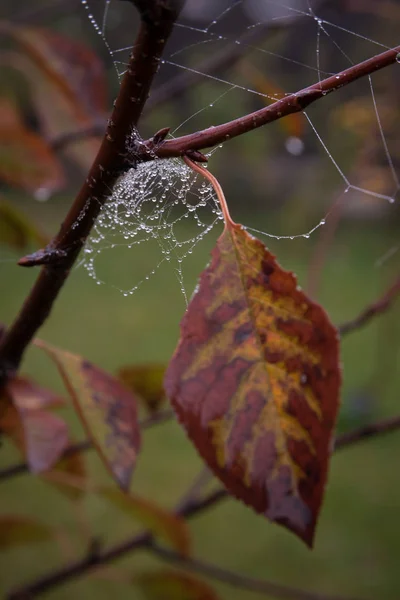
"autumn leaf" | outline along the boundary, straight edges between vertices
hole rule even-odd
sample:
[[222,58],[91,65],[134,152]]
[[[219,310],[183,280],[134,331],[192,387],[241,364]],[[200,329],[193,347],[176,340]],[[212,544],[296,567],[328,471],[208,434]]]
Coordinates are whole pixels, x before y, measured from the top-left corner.
[[60,399],[55,394],[36,385],[28,379],[17,377],[7,383],[1,399],[2,403],[2,409],[0,415],[0,429],[7,435],[26,458],[32,472],[39,473],[46,471],[54,466],[63,454],[69,444],[69,434],[67,425],[64,420],[43,408],[58,405],[60,405]]
[[20,119],[16,109],[8,99],[0,97],[0,179],[12,186],[19,187],[41,199],[46,198],[54,192],[62,188],[65,184],[65,180],[62,167],[50,146],[39,134],[27,128]]
[[28,517],[10,514],[4,514],[0,516],[0,550],[5,550],[13,546],[50,540],[54,537],[54,531],[47,525]]
[[147,410],[151,413],[157,412],[165,400],[165,393],[163,384],[163,380],[165,373],[165,364],[151,363],[149,364],[126,366],[118,370],[117,374],[120,380],[142,400]]
[[132,582],[136,584],[144,596],[145,600],[219,600],[216,592],[212,589],[210,585],[192,575],[186,573],[165,569],[164,570],[144,572],[134,577]]
[[0,199],[0,244],[5,244],[15,249],[20,250],[25,249],[30,243],[35,243],[43,247],[49,242],[48,238],[20,211],[4,199]]
[[[86,129],[106,120],[107,105],[105,72],[102,62],[99,58],[86,44],[59,33],[43,28],[27,26],[17,26],[8,24],[7,31],[18,45],[20,53],[15,56],[11,64],[25,76],[31,87],[32,98],[38,114],[41,125],[46,137],[54,139],[72,131]],[[70,143],[63,151],[86,171],[90,167],[100,142],[99,138],[89,136]]]
[[20,410],[56,409],[65,405],[65,399],[47,388],[40,386],[30,379],[21,375],[7,381],[7,390],[16,406]]
[[338,341],[337,333],[323,309],[300,290],[293,274],[282,269],[264,245],[231,220],[220,186],[208,171],[187,161],[194,168],[209,178],[217,190],[225,217],[225,228],[212,254],[212,262],[202,274],[198,288],[190,303],[181,325],[181,337],[165,377],[166,392],[187,432],[202,457],[231,493],[273,521],[284,525],[311,546],[326,483],[329,457],[338,407],[340,380]]
[[143,524],[155,535],[159,537],[175,548],[181,555],[186,556],[189,554],[190,544],[190,540],[188,528],[184,520],[146,499],[130,493],[126,494],[114,488],[103,487],[98,490],[99,494],[113,504],[137,521]]
[[128,489],[140,446],[140,432],[137,417],[137,405],[135,396],[115,378],[82,357],[54,347],[36,339],[35,344],[46,352],[56,364],[77,411],[88,434],[107,468],[122,488]]

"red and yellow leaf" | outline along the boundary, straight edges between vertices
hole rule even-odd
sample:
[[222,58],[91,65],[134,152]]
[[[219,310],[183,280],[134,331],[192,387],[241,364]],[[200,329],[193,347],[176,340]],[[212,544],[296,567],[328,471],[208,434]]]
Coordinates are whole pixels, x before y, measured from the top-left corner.
[[[307,297],[298,287],[294,275],[282,269],[264,245],[231,220],[225,204],[224,209],[226,226],[212,254],[212,262],[202,275],[198,289],[191,301],[181,324],[181,338],[165,377],[166,392],[189,435],[203,458],[232,494],[272,520],[285,526],[311,546],[325,487],[331,444],[337,413],[340,382],[338,335],[323,309]],[[212,176],[197,165],[195,169],[205,174],[219,187]]]
[[140,446],[140,433],[137,415],[137,404],[135,396],[115,378],[82,357],[51,346],[37,339],[36,345],[46,351],[57,366],[77,411],[88,434],[107,468],[122,488],[128,489]]
[[190,539],[188,527],[183,519],[179,517],[148,500],[132,494],[125,494],[115,488],[101,488],[97,491],[101,496],[111,502],[119,508],[152,531],[154,535],[159,537],[176,549],[182,556],[188,556],[190,549]]
[[141,399],[149,412],[153,413],[157,412],[162,405],[166,398],[163,384],[163,380],[166,368],[164,364],[152,363],[148,364],[127,366],[120,369],[117,374],[121,381]]
[[146,600],[218,600],[219,597],[209,584],[190,574],[166,569],[164,570],[145,572],[135,576],[132,582],[137,585]]
[[0,550],[5,550],[13,546],[50,540],[55,536],[54,532],[50,527],[45,524],[28,517],[10,514],[5,515],[0,515]]

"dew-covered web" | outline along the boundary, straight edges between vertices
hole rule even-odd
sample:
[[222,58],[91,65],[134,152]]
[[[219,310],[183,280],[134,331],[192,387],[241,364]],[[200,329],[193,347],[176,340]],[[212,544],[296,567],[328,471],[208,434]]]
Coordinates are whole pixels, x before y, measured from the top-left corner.
[[[149,279],[164,263],[172,261],[176,264],[175,272],[183,295],[187,303],[187,293],[184,285],[182,265],[185,258],[192,253],[197,244],[206,236],[223,217],[213,189],[209,183],[203,180],[179,159],[159,160],[140,164],[123,175],[115,185],[94,227],[94,231],[86,246],[84,264],[90,275],[98,284],[102,283],[96,269],[96,260],[105,250],[118,248],[124,246],[129,250],[142,246],[144,253],[146,244],[154,241],[158,248],[159,260],[147,274],[131,288],[122,290],[125,295],[133,294],[143,282]],[[189,219],[195,224],[197,231],[188,237],[186,224]]]
[[[222,108],[234,105],[237,100],[250,112],[297,90],[317,82],[350,66],[398,44],[397,39],[372,39],[369,34],[371,19],[360,19],[356,11],[350,21],[354,27],[350,30],[340,19],[340,10],[331,20],[327,18],[326,0],[286,0],[282,2],[270,0],[188,0],[185,11],[176,25],[173,39],[161,63],[159,78],[170,79],[183,72],[190,72],[201,82],[211,82],[214,96],[192,110],[191,105],[180,113],[180,119],[170,133],[170,138],[227,120]],[[202,240],[221,222],[222,217],[214,191],[179,159],[150,161],[128,171],[115,185],[87,244],[82,263],[97,282],[103,283],[96,266],[104,250],[123,247],[132,250],[150,243],[158,245],[159,259],[144,277],[122,292],[132,294],[166,262],[173,262],[180,287],[186,300],[188,296],[184,280],[184,261]],[[333,151],[321,120],[314,117],[313,108],[304,113],[308,130],[301,138],[292,132],[288,134],[285,144],[287,154],[300,158],[307,143],[314,145],[325,158],[330,179],[335,174],[337,182],[331,201],[321,207],[322,214],[304,231],[287,234],[271,232],[245,223],[246,229],[259,235],[277,239],[309,238],[315,231],[326,224],[333,210],[347,193],[350,203],[366,197],[385,203],[394,203],[400,188],[393,148],[382,119],[381,99],[375,90],[375,75],[365,78],[360,84],[372,115],[374,135],[379,138],[380,162],[385,164],[385,185],[377,189],[375,185],[365,186],[354,173],[353,167],[342,163],[341,154]],[[112,26],[112,13],[119,10],[121,3],[106,0],[96,3],[92,0],[80,0],[90,21],[105,43],[119,78],[124,75],[132,48],[128,44],[118,48],[118,37]],[[250,86],[247,76],[255,63],[258,67],[273,64],[276,72],[281,67],[286,74],[279,82],[279,86],[260,85],[256,76]],[[232,55],[239,50],[243,68],[222,69],[216,73],[212,68],[212,56],[232,48]],[[308,37],[303,52],[299,41],[290,47],[290,38],[296,40],[297,31]],[[278,46],[275,31],[285,31],[289,42]],[[190,221],[196,227],[189,234],[185,225]],[[209,57],[210,69],[198,67]],[[218,148],[209,153],[211,170],[213,164],[212,155]],[[239,109],[234,118],[244,113]],[[342,3],[350,7],[351,1]]]

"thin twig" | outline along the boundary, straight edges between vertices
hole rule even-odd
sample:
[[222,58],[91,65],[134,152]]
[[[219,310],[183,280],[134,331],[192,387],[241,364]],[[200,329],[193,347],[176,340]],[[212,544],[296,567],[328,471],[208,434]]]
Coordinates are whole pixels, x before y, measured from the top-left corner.
[[204,561],[189,557],[183,557],[176,552],[168,548],[162,547],[154,542],[152,542],[146,546],[146,549],[168,562],[174,563],[177,567],[198,573],[202,575],[222,582],[240,589],[257,593],[266,594],[270,597],[280,600],[356,600],[355,598],[312,592],[290,587],[262,579],[250,577],[229,570]]
[[[208,128],[201,131],[166,141],[156,152],[158,157],[163,158],[182,156],[189,150],[200,150],[217,145],[272,122],[294,113],[303,111],[314,102],[339,89],[359,79],[367,76],[397,62],[397,57],[400,52],[400,45],[349,68],[295,93],[288,95],[266,107],[226,123]],[[146,151],[146,142],[143,146],[143,160],[151,160],[151,156]]]
[[[169,409],[160,411],[144,419],[140,423],[140,429],[143,430],[150,428],[156,425],[164,423],[169,420],[174,416],[174,412]],[[10,466],[0,471],[0,482],[5,481],[14,476],[23,474],[30,471],[29,466],[27,462],[21,462]],[[93,448],[92,444],[89,440],[85,440],[70,446],[66,449],[60,460],[71,456],[75,454],[83,452]]]
[[[250,51],[259,43],[264,40],[267,34],[274,34],[285,31],[294,25],[298,25],[299,21],[307,18],[302,15],[296,16],[280,21],[274,21],[246,30],[244,34],[238,38],[237,43],[231,45],[212,55],[198,65],[196,71],[184,71],[169,79],[153,91],[145,106],[143,119],[152,111],[162,105],[182,95],[194,84],[202,74],[212,75],[232,67],[243,58],[243,47]],[[64,133],[54,138],[49,142],[54,150],[59,150],[71,143],[94,136],[102,136],[106,127],[106,119],[99,121],[90,126]]]
[[334,449],[337,451],[379,435],[391,432],[400,429],[400,416],[389,418],[343,433],[336,438]]
[[[149,532],[144,532],[108,549],[94,555],[90,553],[86,556],[71,563],[66,566],[30,583],[12,591],[7,596],[8,600],[21,600],[30,597],[36,596],[56,586],[82,574],[96,566],[105,564],[119,558],[127,553],[146,547],[152,541],[152,534]],[[182,508],[178,515],[186,518],[190,518],[212,506],[213,506],[226,496],[225,490],[219,490],[209,495],[205,498],[189,504]]]
[[373,318],[378,315],[382,314],[389,309],[399,294],[400,292],[400,277],[395,280],[395,281],[390,287],[377,301],[366,308],[355,318],[343,324],[338,327],[339,333],[343,336],[359,329],[364,326]]
[[[27,597],[41,594],[51,588],[83,574],[95,566],[106,564],[132,551],[145,548],[151,545],[153,538],[149,532],[144,532],[94,556],[86,556],[31,583],[14,590],[8,596],[8,600],[21,600]],[[381,435],[400,428],[400,415],[391,419],[384,420],[343,434],[337,437],[335,445],[335,451],[354,445],[365,439]],[[187,502],[178,509],[175,514],[185,518],[190,518],[201,513],[224,499],[231,497],[226,490],[221,488],[201,498],[188,498]],[[313,600],[319,597],[314,595]]]

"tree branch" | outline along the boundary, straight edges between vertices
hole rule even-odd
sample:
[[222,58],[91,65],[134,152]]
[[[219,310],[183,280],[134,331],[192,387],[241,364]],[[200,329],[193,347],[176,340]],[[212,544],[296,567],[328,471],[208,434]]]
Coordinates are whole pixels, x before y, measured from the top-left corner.
[[339,333],[343,336],[365,326],[372,319],[376,316],[383,313],[388,310],[400,293],[400,277],[395,280],[395,281],[385,293],[377,301],[366,308],[355,318],[343,324],[338,327]]
[[171,562],[180,568],[195,572],[243,590],[264,594],[279,600],[355,600],[357,599],[340,596],[302,590],[261,579],[246,576],[195,558],[183,557],[171,549],[160,546],[152,541],[146,547],[146,549],[168,562]]
[[343,433],[336,438],[334,449],[336,451],[366,440],[376,436],[394,431],[400,429],[400,416],[389,418]]
[[[146,547],[152,541],[152,536],[150,532],[144,532],[105,551],[96,553],[91,552],[86,556],[67,565],[63,568],[53,572],[40,579],[32,583],[14,590],[6,597],[10,600],[21,600],[38,595],[55,586],[65,582],[84,573],[92,568],[96,566],[105,564],[119,558],[127,553]],[[204,498],[183,506],[177,514],[182,517],[190,518],[216,504],[227,495],[225,490],[218,490]]]
[[[397,46],[343,71],[279,100],[264,108],[226,123],[164,142],[156,151],[158,158],[164,158],[182,156],[189,150],[201,150],[224,142],[294,113],[302,111],[315,101],[363,77],[367,76],[392,64],[396,63],[397,56],[400,52],[400,46]],[[146,143],[144,143],[142,153],[142,160],[149,160],[153,158],[145,149]]]
[[[201,73],[212,75],[218,72],[232,67],[243,58],[243,48],[250,50],[254,49],[255,45],[264,40],[266,34],[275,34],[287,30],[307,18],[302,15],[297,15],[281,21],[274,21],[246,30],[244,34],[238,38],[237,43],[229,45],[200,63],[197,69],[198,73],[191,71],[184,71],[157,87],[151,94],[145,106],[143,118],[147,116],[151,111],[185,93],[191,86],[197,82]],[[105,120],[96,122],[92,125],[64,133],[48,141],[52,148],[57,151],[70,143],[93,136],[97,137],[103,135],[106,125]],[[324,4],[324,0],[320,0],[320,4]]]
[[[95,566],[106,564],[132,551],[152,547],[153,541],[151,533],[144,532],[104,551],[95,554],[91,553],[84,557],[31,583],[14,590],[8,596],[8,600],[21,600],[31,596],[38,595],[53,587],[85,573]],[[396,430],[400,428],[400,415],[391,419],[387,419],[343,434],[337,437],[334,449],[336,451],[355,444],[363,440]],[[186,518],[190,518],[201,513],[224,499],[232,497],[225,489],[221,488],[202,498],[194,498],[190,495],[184,503],[177,507],[176,515]],[[193,561],[192,568],[200,572],[202,567],[215,569],[215,576],[218,580],[218,572],[224,578],[227,583],[232,574],[211,565],[197,561]],[[269,582],[257,580],[233,574],[245,581],[255,581],[254,586],[265,585],[264,591],[271,594],[273,588],[276,584]],[[293,595],[285,597],[300,600],[332,600],[329,596],[313,595],[297,597]],[[287,592],[294,593],[295,590],[280,588]],[[213,576],[210,571],[204,575]],[[258,587],[253,591],[261,591]],[[281,594],[278,598],[286,598]],[[281,587],[277,585],[276,590]],[[239,585],[235,581],[234,585]],[[300,592],[306,594],[310,592]]]
[[117,177],[126,166],[126,148],[127,134],[135,132],[163,51],[184,0],[135,0],[135,4],[141,13],[141,25],[133,49],[127,71],[122,81],[119,93],[100,148],[87,178],[76,198],[58,234],[49,245],[49,253],[53,253],[56,262],[44,266],[35,284],[16,319],[0,341],[0,383],[17,369],[25,349],[38,329],[48,317],[54,301],[61,289]]

